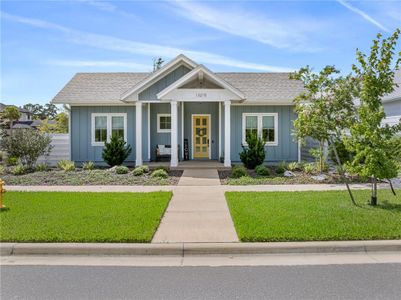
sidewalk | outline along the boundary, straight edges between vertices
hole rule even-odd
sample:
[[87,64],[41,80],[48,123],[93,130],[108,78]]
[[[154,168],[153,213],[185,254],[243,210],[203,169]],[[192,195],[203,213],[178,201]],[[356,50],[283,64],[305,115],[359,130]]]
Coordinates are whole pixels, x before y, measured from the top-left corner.
[[[190,188],[202,187],[209,190],[226,192],[224,191],[315,191],[338,190],[346,190],[345,184],[302,184],[280,185],[247,185],[243,186],[225,185],[212,185],[205,187],[206,186],[197,185],[196,181],[192,181],[192,185],[162,186],[148,186],[108,185],[94,185],[72,186],[45,186],[47,185],[39,186],[13,186],[9,185],[4,188],[8,191],[51,191],[74,192],[142,192],[165,191],[176,191],[181,189],[184,190]],[[352,184],[350,185],[353,190],[358,189],[369,189],[372,187],[368,184]],[[389,188],[388,184],[379,184],[378,188]]]
[[157,231],[151,243],[197,242],[237,242],[238,240],[235,230],[224,195],[224,191],[216,189],[220,184],[217,170],[213,169],[203,170],[193,169],[185,170],[178,184],[178,187],[174,189],[173,196]]

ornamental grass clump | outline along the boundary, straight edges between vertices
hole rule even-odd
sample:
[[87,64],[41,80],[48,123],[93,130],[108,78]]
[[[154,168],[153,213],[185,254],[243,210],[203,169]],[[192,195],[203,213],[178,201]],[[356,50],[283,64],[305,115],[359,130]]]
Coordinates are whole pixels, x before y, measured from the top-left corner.
[[93,170],[95,166],[94,162],[92,161],[86,161],[88,162],[84,162],[82,165],[82,169],[88,171]]
[[11,173],[14,175],[22,175],[26,173],[27,171],[26,167],[24,165],[20,164],[19,164],[15,166],[11,169]]
[[75,171],[75,163],[73,161],[67,160],[60,160],[57,164],[58,168],[65,171],[66,172],[70,172]]
[[35,170],[35,171],[39,172],[43,172],[48,171],[49,167],[48,164],[44,163],[38,163],[37,165],[36,163]]

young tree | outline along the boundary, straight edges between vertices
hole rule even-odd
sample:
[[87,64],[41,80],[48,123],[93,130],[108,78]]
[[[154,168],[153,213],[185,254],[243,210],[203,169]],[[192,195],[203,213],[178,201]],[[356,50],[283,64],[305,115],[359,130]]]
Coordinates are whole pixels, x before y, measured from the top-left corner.
[[[314,73],[311,68],[307,66],[290,75],[290,79],[295,79],[303,81],[306,90],[294,99],[295,107],[297,118],[294,122],[294,125],[297,138],[303,140],[308,137],[318,140],[320,145],[318,153],[319,157],[319,168],[321,172],[324,168],[325,161],[323,147],[325,143],[331,144],[336,153],[335,141],[341,140],[345,129],[349,127],[354,120],[355,112],[353,100],[356,90],[356,80],[350,75],[344,77],[338,76],[339,72],[334,66],[327,66],[318,73]],[[338,164],[342,174],[342,163],[336,154]],[[347,182],[346,183],[351,199],[355,203],[350,189]]]
[[247,146],[242,145],[243,150],[240,154],[240,158],[246,168],[251,169],[255,169],[256,166],[263,164],[265,157],[265,141],[256,134],[251,134],[246,137]]
[[345,145],[348,150],[355,153],[354,159],[346,165],[348,170],[361,176],[372,178],[372,184],[371,205],[377,205],[377,183],[378,179],[389,179],[397,176],[399,169],[399,165],[396,160],[397,151],[394,151],[394,137],[397,132],[401,130],[401,123],[393,126],[387,125],[383,126],[382,122],[385,117],[385,114],[381,100],[383,96],[394,91],[394,71],[399,68],[401,60],[401,52],[394,55],[395,49],[400,32],[398,28],[391,37],[387,39],[378,34],[371,47],[370,53],[367,55],[357,50],[357,60],[359,66],[353,64],[353,70],[360,81],[358,98],[360,102],[357,112],[358,119],[350,127],[350,136],[344,139]]
[[103,150],[102,157],[106,162],[108,164],[111,166],[120,165],[124,162],[131,152],[132,150],[131,146],[126,143],[122,138],[117,136],[118,135],[113,135],[109,143],[106,142]]
[[1,117],[2,123],[6,123],[8,128],[10,129],[10,135],[12,135],[12,133],[14,122],[19,120],[21,116],[21,115],[17,107],[13,106],[6,106],[1,114]]
[[51,138],[46,134],[34,129],[17,129],[12,136],[7,137],[3,139],[1,145],[3,150],[4,150],[8,153],[10,157],[15,157],[19,159],[23,165],[28,167],[28,168],[32,169],[36,163],[37,159],[42,155],[46,156],[49,155],[53,147],[51,144]]

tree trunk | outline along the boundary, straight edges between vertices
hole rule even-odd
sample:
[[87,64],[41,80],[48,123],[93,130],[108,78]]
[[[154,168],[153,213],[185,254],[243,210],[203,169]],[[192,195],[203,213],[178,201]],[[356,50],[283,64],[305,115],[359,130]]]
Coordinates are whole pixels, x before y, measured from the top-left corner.
[[376,206],[377,204],[377,179],[374,175],[372,178],[372,188],[371,203],[369,203],[373,206]]
[[333,151],[335,155],[336,160],[338,165],[340,174],[343,178],[349,194],[352,202],[355,205],[357,205],[354,198],[351,190],[348,183],[348,178],[345,176],[341,161],[340,160],[336,147],[335,143],[331,140],[330,139],[329,144],[330,142],[333,148]]
[[319,160],[320,168],[320,172],[323,172],[324,166],[324,156],[323,149],[324,141],[320,141],[319,147],[320,147],[319,159],[320,161]]

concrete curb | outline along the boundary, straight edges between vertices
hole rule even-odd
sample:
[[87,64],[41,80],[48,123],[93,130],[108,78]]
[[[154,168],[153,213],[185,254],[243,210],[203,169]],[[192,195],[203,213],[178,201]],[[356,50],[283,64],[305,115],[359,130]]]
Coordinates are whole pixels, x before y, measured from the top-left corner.
[[127,255],[138,256],[142,255],[175,256],[206,255],[235,255],[258,254],[292,254],[297,253],[301,254],[363,252],[401,252],[401,240],[381,240],[377,241],[341,241],[319,242],[248,243],[176,243],[144,244],[78,243],[0,243],[0,252],[1,256],[25,255],[91,255],[95,256],[108,255]]

